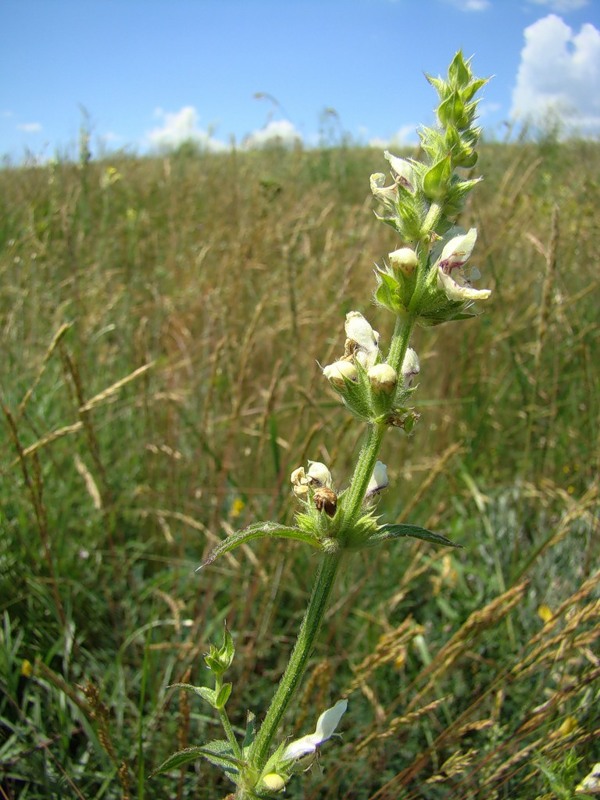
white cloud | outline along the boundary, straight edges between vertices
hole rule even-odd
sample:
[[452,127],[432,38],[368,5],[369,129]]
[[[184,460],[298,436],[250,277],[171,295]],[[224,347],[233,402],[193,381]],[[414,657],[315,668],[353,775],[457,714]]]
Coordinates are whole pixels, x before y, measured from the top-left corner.
[[384,149],[397,147],[398,148],[405,148],[409,146],[414,146],[418,143],[417,124],[407,124],[402,127],[388,139],[377,137],[371,138],[368,143],[370,147]]
[[37,122],[33,122],[29,123],[21,123],[17,125],[17,129],[23,132],[28,133],[38,133],[42,131],[42,125]]
[[269,145],[278,144],[287,147],[291,147],[302,142],[302,137],[293,124],[287,120],[272,120],[263,128],[253,132],[245,137],[242,143],[242,149],[258,149]]
[[589,4],[589,0],[528,0],[532,3],[538,5],[547,7],[551,11],[559,13],[568,13],[583,8]]
[[151,130],[147,135],[147,140],[150,145],[159,149],[176,147],[187,141],[193,141],[206,150],[215,151],[221,151],[227,149],[227,145],[212,136],[210,131],[204,130],[199,127],[199,114],[193,106],[185,106],[177,112],[171,113],[156,108],[155,115],[162,120],[162,125]]
[[525,41],[512,98],[511,116],[512,120],[540,122],[557,121],[564,132],[590,136],[600,135],[600,31],[589,23],[583,25],[579,33],[575,33],[562,19],[555,15],[550,15],[539,20],[524,30]]

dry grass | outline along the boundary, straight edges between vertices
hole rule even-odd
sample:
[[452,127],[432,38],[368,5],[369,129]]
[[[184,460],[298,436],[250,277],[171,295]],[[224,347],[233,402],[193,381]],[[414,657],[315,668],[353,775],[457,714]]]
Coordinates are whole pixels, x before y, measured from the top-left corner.
[[[290,520],[294,509],[287,487],[290,470],[309,458],[328,462],[341,486],[350,472],[360,433],[325,385],[318,366],[342,350],[344,313],[355,308],[365,313],[386,340],[392,322],[371,306],[372,266],[397,245],[393,233],[373,220],[367,176],[383,168],[380,152],[342,150],[118,161],[119,180],[106,181],[107,163],[1,172],[0,283],[3,429],[0,500],[3,630],[1,640],[0,756],[4,797],[223,797],[228,790],[207,767],[149,781],[148,774],[176,745],[218,735],[205,710],[168,689],[177,680],[204,681],[200,658],[226,618],[238,644],[231,716],[242,727],[246,707],[261,713],[287,657],[310,584],[313,556],[296,547],[264,542],[224,558],[199,577],[193,571],[218,539],[256,519]],[[324,750],[325,773],[289,787],[288,797],[411,798],[537,798],[550,791],[548,769],[567,793],[600,757],[598,750],[598,488],[597,249],[598,229],[597,145],[543,145],[484,148],[481,168],[486,176],[462,222],[479,227],[477,261],[494,297],[481,319],[416,333],[423,371],[416,399],[423,419],[411,439],[390,436],[383,453],[394,486],[380,506],[384,514],[440,530],[465,546],[450,554],[420,543],[349,559],[291,727],[304,731],[331,698],[351,693],[343,741]],[[24,659],[36,664],[32,677],[20,673]]]

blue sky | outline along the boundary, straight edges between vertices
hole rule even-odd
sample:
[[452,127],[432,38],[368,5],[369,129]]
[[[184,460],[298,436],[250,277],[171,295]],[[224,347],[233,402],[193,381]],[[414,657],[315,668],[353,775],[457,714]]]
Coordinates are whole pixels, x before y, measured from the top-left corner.
[[549,105],[559,110],[564,123],[592,137],[600,135],[600,0],[248,0],[0,0],[0,154],[18,162],[27,152],[44,159],[56,155],[75,155],[83,107],[89,116],[94,153],[121,148],[144,154],[191,137],[210,149],[257,145],[272,136],[316,144],[325,118],[330,138],[342,131],[358,144],[410,141],[418,124],[430,122],[435,96],[422,73],[443,74],[454,52],[460,48],[472,58],[476,74],[494,77],[484,91],[480,121],[489,135],[504,137],[506,122],[519,123],[525,116],[545,115]]

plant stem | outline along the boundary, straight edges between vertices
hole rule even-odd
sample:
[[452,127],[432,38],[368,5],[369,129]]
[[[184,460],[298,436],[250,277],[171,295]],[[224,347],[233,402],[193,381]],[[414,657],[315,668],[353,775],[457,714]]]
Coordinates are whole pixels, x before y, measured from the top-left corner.
[[431,232],[434,231],[443,214],[443,206],[439,203],[434,201],[431,204],[422,226],[423,236],[428,238]]
[[[324,555],[320,563],[307,609],[291,656],[251,750],[250,762],[256,774],[260,775],[269,758],[272,740],[306,670],[325,612],[339,566],[343,550]],[[345,515],[345,527],[350,529],[360,514],[368,484],[371,478],[387,426],[383,424],[370,424],[366,439],[359,455],[351,483],[344,501]],[[397,319],[387,361],[400,373],[415,320],[412,316]],[[238,800],[244,800],[247,796],[246,790],[240,786],[237,796]],[[339,533],[342,542],[345,533],[342,529]]]
[[252,764],[260,773],[268,760],[271,742],[305,672],[318,633],[320,629],[342,555],[341,551],[331,554],[326,554],[322,559],[314,583],[309,603],[302,622],[296,643],[287,666],[253,745],[250,759]]
[[349,530],[359,517],[367,488],[373,472],[383,437],[387,428],[386,424],[373,424],[369,426],[366,439],[360,452],[351,483],[344,500],[346,526]]
[[407,317],[399,316],[396,319],[395,329],[393,334],[389,352],[388,354],[387,363],[394,368],[399,376],[400,376],[404,359],[409,343],[413,328],[415,324],[415,318],[411,316]]
[[[359,456],[348,493],[344,500],[345,513],[348,527],[352,526],[360,514],[365,494],[375,466],[383,438],[388,426],[384,424],[374,425],[369,426],[367,437]],[[415,322],[415,318],[411,316],[398,316],[387,359],[387,363],[395,369],[401,381],[401,369]]]
[[223,729],[232,748],[233,754],[238,758],[242,759],[242,754],[226,710],[224,708],[218,710],[218,712]]

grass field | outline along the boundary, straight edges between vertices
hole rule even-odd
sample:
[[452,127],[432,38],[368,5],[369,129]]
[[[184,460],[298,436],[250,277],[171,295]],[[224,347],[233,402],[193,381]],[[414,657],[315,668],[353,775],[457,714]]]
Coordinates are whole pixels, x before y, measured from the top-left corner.
[[[195,574],[201,559],[228,533],[261,518],[290,522],[295,511],[288,474],[308,458],[327,462],[338,476],[349,476],[359,441],[355,426],[319,372],[339,352],[345,312],[359,309],[387,339],[391,319],[368,303],[374,287],[373,267],[400,243],[373,215],[368,175],[387,168],[380,151],[358,149],[206,155],[184,148],[168,157],[13,169],[0,171],[0,383],[4,411],[0,428],[0,798],[56,798],[222,798],[232,789],[208,763],[152,778],[151,773],[174,749],[219,736],[216,722],[199,700],[169,687],[179,681],[201,684],[207,679],[202,656],[227,622],[237,646],[230,717],[242,729],[248,707],[260,717],[286,662],[310,587],[314,556],[297,545],[261,540]],[[410,521],[449,536],[464,549],[439,549],[423,542],[397,544],[348,559],[288,732],[311,731],[317,714],[342,695],[350,697],[339,740],[324,745],[320,766],[288,786],[287,798],[544,800],[575,797],[574,788],[600,758],[600,550],[598,465],[600,408],[599,331],[600,145],[549,140],[534,144],[484,144],[478,169],[486,179],[475,191],[460,223],[480,231],[474,259],[494,294],[476,320],[416,331],[421,371],[415,402],[422,416],[412,436],[388,436],[382,452],[392,483],[379,508],[389,521]]]

